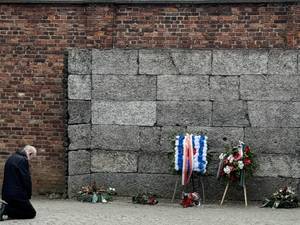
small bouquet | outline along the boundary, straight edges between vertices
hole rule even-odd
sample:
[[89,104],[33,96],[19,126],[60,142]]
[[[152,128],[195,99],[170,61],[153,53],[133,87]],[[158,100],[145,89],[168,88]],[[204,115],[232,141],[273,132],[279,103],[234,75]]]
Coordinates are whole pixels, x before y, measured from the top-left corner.
[[183,208],[191,207],[196,206],[200,206],[201,202],[200,204],[200,197],[198,193],[197,192],[187,193],[183,192],[182,195],[182,199],[180,204],[184,207]]
[[217,176],[218,178],[223,177],[229,180],[230,181],[235,181],[239,180],[241,183],[241,185],[243,185],[245,180],[245,175],[252,175],[256,167],[253,159],[254,155],[250,149],[250,147],[246,145],[242,142],[239,142],[241,143],[237,146],[227,150],[226,152],[221,154],[219,157],[220,160],[218,172]]
[[283,187],[285,188],[280,188],[279,190],[272,194],[272,195],[270,198],[266,199],[265,200],[262,206],[263,207],[282,208],[297,208],[298,206],[298,199],[296,194],[294,190],[290,187]]
[[80,190],[77,195],[77,200],[79,201],[86,202],[90,202],[95,203],[100,202],[105,203],[109,201],[112,201],[112,196],[117,194],[116,193],[115,188],[112,188],[110,187],[106,189],[102,187],[97,187],[96,183],[94,181],[93,185],[91,185],[83,186]]
[[154,205],[158,203],[157,198],[156,200],[156,195],[149,193],[141,193],[137,194],[138,195],[132,197],[132,202],[136,204],[143,204]]

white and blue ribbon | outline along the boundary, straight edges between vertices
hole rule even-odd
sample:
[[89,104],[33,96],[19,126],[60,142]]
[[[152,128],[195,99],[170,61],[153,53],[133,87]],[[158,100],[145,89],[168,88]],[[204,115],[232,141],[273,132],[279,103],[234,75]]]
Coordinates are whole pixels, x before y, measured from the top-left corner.
[[[192,135],[192,141],[194,153],[193,156],[193,171],[199,172],[203,175],[206,171],[207,163],[207,136],[203,135]],[[178,171],[182,170],[183,164],[184,144],[185,136],[181,135],[177,135],[179,136],[176,136],[175,147],[175,170]]]

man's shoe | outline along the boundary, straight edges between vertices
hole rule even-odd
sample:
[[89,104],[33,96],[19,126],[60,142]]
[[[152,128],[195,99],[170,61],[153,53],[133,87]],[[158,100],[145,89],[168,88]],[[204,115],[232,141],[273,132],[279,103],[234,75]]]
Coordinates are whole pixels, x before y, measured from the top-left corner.
[[3,200],[0,200],[1,205],[0,208],[0,221],[3,221],[3,216],[5,209],[5,208],[7,204],[8,203]]

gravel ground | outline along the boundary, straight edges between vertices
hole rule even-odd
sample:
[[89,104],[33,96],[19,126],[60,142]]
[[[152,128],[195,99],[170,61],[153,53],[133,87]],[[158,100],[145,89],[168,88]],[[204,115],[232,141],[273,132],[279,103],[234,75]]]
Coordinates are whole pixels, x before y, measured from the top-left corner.
[[86,224],[91,225],[95,224],[108,225],[132,224],[137,225],[141,224],[146,225],[199,225],[203,224],[208,225],[216,225],[220,224],[225,225],[296,225],[300,224],[300,209],[281,209],[259,208],[258,205],[253,204],[245,208],[242,203],[230,204],[225,202],[222,208],[216,204],[206,204],[203,206],[183,209],[178,203],[169,203],[165,200],[159,202],[158,205],[153,206],[132,204],[128,198],[120,198],[106,204],[100,203],[95,204],[78,202],[73,200],[58,200],[36,199],[31,201],[37,212],[37,218],[30,220],[7,220],[2,222],[2,224],[43,225],[69,225]]

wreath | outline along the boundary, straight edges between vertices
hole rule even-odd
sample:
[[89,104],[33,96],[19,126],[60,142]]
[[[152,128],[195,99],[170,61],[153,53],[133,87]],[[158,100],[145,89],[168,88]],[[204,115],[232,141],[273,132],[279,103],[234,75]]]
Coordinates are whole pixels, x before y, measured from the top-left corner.
[[228,180],[229,181],[237,181],[244,182],[245,180],[245,176],[252,176],[255,170],[256,166],[255,162],[254,161],[254,155],[249,146],[245,145],[243,142],[239,142],[241,143],[237,146],[230,148],[229,148],[223,153],[221,153],[219,157],[220,161],[219,165],[218,174],[217,173],[218,178],[224,178]]

